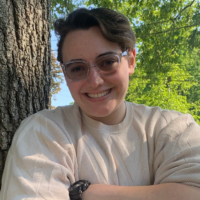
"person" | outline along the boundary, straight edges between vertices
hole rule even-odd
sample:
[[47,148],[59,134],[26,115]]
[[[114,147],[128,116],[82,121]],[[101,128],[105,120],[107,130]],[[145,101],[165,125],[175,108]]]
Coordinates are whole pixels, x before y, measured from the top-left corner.
[[21,124],[15,135],[7,157],[2,183],[1,200],[19,200],[23,199],[36,200],[66,200],[70,199],[97,200],[155,200],[159,199],[190,200],[200,199],[200,127],[189,114],[184,114],[174,111],[164,110],[158,107],[150,107],[124,101],[129,83],[129,75],[134,73],[136,51],[135,50],[135,36],[126,17],[118,12],[104,8],[86,9],[82,8],[74,11],[65,19],[58,19],[55,23],[55,31],[60,36],[58,44],[58,60],[61,64],[67,85],[75,101],[74,105],[58,107],[54,110],[44,110],[25,119]]

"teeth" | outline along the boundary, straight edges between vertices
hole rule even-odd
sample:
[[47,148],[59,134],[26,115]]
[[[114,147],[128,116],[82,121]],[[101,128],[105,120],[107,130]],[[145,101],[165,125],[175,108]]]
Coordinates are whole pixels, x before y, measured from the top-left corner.
[[96,94],[91,94],[87,93],[88,96],[92,98],[97,98],[107,95],[109,92],[109,90],[102,93]]

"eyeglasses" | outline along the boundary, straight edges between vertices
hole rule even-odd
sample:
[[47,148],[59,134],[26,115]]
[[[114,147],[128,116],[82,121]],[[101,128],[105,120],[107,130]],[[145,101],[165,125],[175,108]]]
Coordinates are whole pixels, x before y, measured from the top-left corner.
[[80,81],[88,77],[88,76],[90,72],[90,67],[94,66],[95,67],[97,68],[99,73],[103,75],[112,75],[118,70],[121,60],[122,57],[128,55],[128,51],[127,50],[122,53],[119,54],[111,53],[104,55],[101,56],[96,59],[94,64],[92,65],[90,65],[90,63],[86,61],[75,60],[64,64],[62,62],[61,66],[63,69],[65,75],[72,81]]

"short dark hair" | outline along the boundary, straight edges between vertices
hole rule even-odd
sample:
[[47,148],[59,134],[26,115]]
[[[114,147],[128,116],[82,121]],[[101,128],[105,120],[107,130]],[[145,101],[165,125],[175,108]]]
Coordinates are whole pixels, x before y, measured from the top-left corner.
[[80,8],[67,15],[69,16],[65,19],[61,18],[56,20],[54,23],[54,27],[56,35],[60,37],[57,45],[58,47],[58,53],[57,60],[63,63],[62,56],[62,46],[65,38],[68,33],[72,31],[79,30],[86,30],[94,26],[98,26],[100,29],[104,37],[109,41],[117,43],[120,47],[122,51],[129,49],[135,49],[136,38],[134,33],[132,30],[128,20],[124,15],[120,13],[107,8],[96,8],[92,9]]

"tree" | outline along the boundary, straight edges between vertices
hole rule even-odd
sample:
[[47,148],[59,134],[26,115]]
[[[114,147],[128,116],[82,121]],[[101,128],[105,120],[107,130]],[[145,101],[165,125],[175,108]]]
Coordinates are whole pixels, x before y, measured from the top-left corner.
[[32,114],[49,107],[50,101],[51,65],[51,59],[50,55],[51,51],[50,44],[50,0],[35,0],[31,1],[21,0],[1,0],[0,3],[0,181],[2,175],[5,159],[13,136],[15,132],[22,120]]
[[[55,95],[56,94],[61,90],[60,83],[62,83],[64,79],[63,80],[62,70],[60,66],[57,62],[57,60],[54,53],[53,54],[53,49],[51,52],[51,57],[52,67],[51,72],[52,76],[51,83],[51,95]],[[51,108],[54,108],[52,105]]]

